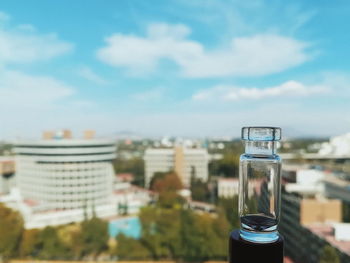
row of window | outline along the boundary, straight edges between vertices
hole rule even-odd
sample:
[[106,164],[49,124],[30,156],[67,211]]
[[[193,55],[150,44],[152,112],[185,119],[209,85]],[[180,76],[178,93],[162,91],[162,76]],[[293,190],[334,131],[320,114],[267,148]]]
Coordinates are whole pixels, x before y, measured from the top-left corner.
[[34,194],[31,190],[33,189],[28,190],[24,190],[23,193],[24,196],[27,197],[38,200],[52,201],[54,199],[61,196],[60,200],[66,200],[68,199],[63,197],[68,196],[69,198],[76,197],[76,199],[81,199],[89,196],[95,198],[106,198],[107,195],[108,197],[108,193],[105,188],[101,188],[101,190],[96,189],[91,191],[86,190],[82,191],[68,192],[51,192],[53,191],[47,192],[42,192],[38,191]]
[[91,148],[110,147],[115,147],[115,145],[113,144],[99,144],[97,145],[61,145],[57,146],[51,145],[15,145],[15,149],[28,148],[46,149],[63,148],[77,148],[75,149],[84,148]]

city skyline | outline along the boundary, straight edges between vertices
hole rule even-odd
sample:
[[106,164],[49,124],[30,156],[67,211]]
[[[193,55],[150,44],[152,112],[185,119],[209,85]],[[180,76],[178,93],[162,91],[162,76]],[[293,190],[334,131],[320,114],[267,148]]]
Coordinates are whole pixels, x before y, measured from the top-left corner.
[[111,135],[124,130],[147,136],[171,135],[178,136],[239,136],[241,125],[262,125],[281,126],[289,136],[327,136],[343,134],[350,131],[350,121],[346,114],[349,109],[347,102],[350,96],[348,70],[350,61],[347,49],[350,39],[346,32],[350,7],[345,1],[319,2],[250,1],[246,3],[235,1],[170,1],[166,3],[159,1],[105,1],[103,6],[96,1],[81,1],[53,3],[41,1],[19,3],[4,0],[0,8],[0,120],[0,139],[12,139],[16,137],[39,137],[43,130],[70,128],[76,133],[89,128],[97,129],[99,135]]

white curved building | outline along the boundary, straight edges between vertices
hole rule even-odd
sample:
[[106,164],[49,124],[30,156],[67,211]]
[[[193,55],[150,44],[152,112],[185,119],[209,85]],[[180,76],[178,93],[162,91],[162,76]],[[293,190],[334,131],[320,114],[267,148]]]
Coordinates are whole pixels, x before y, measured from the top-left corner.
[[15,145],[16,159],[16,171],[17,183],[22,195],[23,199],[32,200],[40,203],[50,209],[57,210],[72,209],[103,205],[109,202],[113,192],[113,180],[114,174],[113,167],[111,162],[115,157],[116,146],[114,140],[90,139],[49,139],[51,140],[27,141],[20,141]]

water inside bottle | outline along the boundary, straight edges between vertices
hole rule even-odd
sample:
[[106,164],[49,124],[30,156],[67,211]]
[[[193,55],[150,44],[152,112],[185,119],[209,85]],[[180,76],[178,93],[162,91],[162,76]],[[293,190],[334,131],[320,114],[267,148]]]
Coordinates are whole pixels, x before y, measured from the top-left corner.
[[263,215],[248,215],[240,217],[242,226],[245,230],[252,231],[262,232],[275,231],[276,229],[277,224],[277,220]]

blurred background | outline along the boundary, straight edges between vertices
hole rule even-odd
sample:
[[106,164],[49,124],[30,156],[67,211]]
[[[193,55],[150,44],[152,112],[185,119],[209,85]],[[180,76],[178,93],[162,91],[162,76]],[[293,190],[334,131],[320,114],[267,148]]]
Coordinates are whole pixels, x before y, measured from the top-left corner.
[[[347,1],[287,1],[273,0],[229,1],[197,0],[139,1],[135,0],[17,1],[2,0],[0,4],[0,259],[17,263],[45,260],[154,261],[226,261],[228,232],[239,227],[237,207],[239,155],[245,151],[240,139],[241,126],[277,126],[282,128],[283,138],[278,148],[283,159],[282,184],[282,215],[278,230],[285,238],[286,262],[305,263],[350,262],[350,106],[349,71],[350,61],[348,28],[350,5]],[[258,183],[250,188],[251,206],[256,207],[255,197],[260,192]]]

